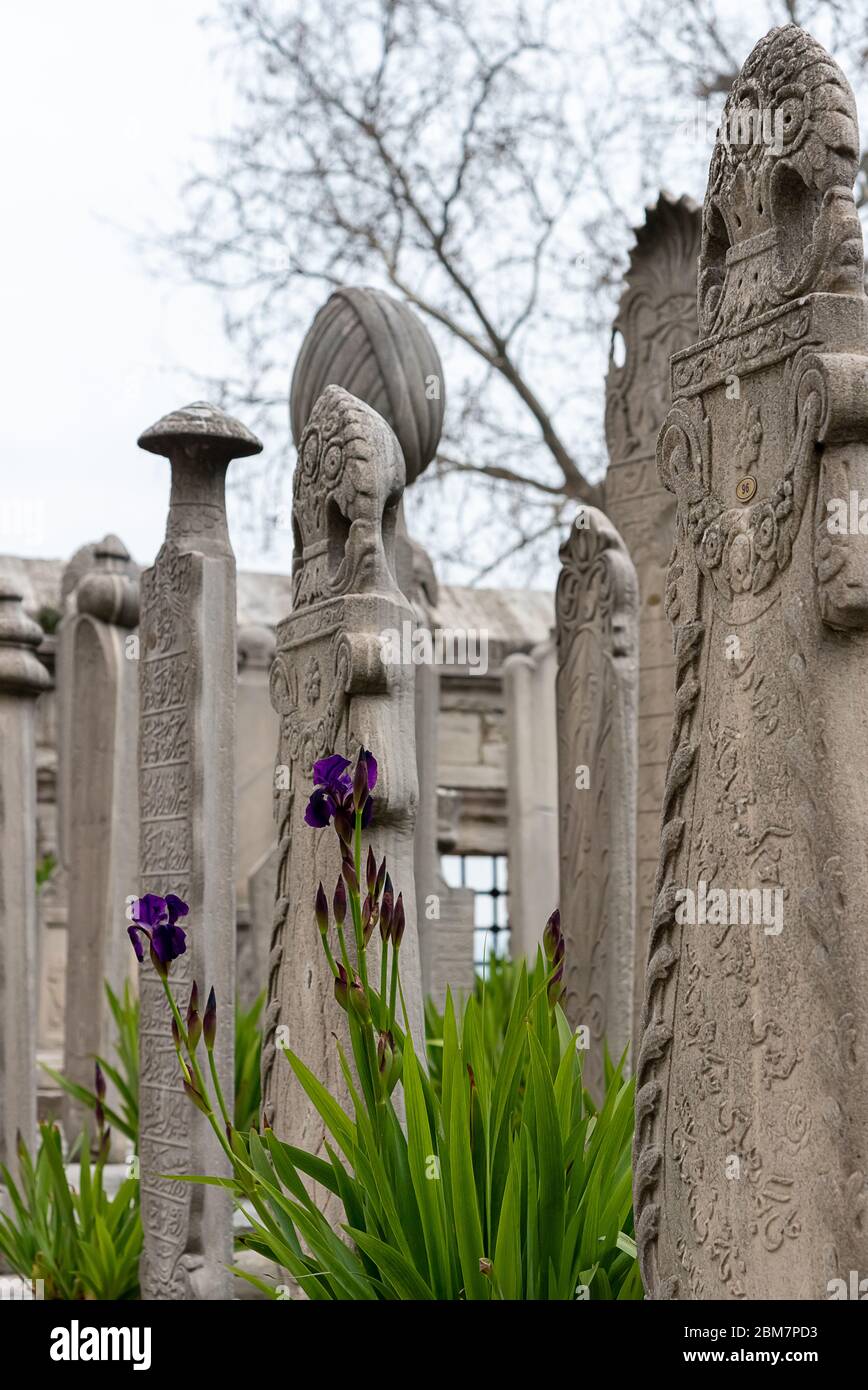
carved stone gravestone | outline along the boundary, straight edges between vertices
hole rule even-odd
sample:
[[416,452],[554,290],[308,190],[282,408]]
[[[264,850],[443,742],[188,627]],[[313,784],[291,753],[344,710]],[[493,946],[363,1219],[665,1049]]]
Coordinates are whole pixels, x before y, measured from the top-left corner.
[[35,702],[40,693],[50,687],[50,676],[35,654],[43,636],[41,628],[24,613],[20,594],[14,585],[0,576],[0,1160],[14,1171],[17,1165],[16,1148],[19,1133],[31,1147],[36,1135],[36,1021],[37,995],[36,832]]
[[[408,305],[376,289],[345,286],[334,293],[316,315],[302,345],[292,379],[290,409],[293,437],[297,446],[316,400],[327,385],[341,386],[380,414],[395,432],[404,457],[407,485],[415,481],[434,458],[441,438],[445,407],[444,373],[437,349],[422,320]],[[473,897],[471,891],[450,888],[442,878],[437,833],[437,773],[440,673],[436,665],[426,661],[416,666],[415,690],[417,767],[420,793],[415,836],[416,895],[423,989],[442,1001],[448,981],[455,991],[467,992],[474,987],[473,940]],[[436,626],[437,580],[428,554],[408,535],[401,501],[397,516],[395,578],[412,609],[412,638],[420,640]]]
[[860,227],[851,191],[859,160],[857,117],[851,90],[840,69],[803,29],[789,26],[769,33],[751,52],[729,95],[712,157],[703,217],[698,293],[701,342],[672,358],[673,404],[657,443],[660,477],[677,501],[676,548],[668,578],[667,610],[676,632],[676,690],[637,1080],[634,1203],[644,1286],[654,1299],[828,1298],[831,1280],[868,1267],[868,1013],[868,836],[866,680],[868,676],[868,556],[864,534],[829,529],[837,505],[868,490],[868,333]]
[[[316,1152],[323,1146],[323,1127],[279,1050],[286,1045],[296,1051],[333,1095],[346,1095],[334,1035],[345,1038],[345,1018],[334,998],[332,978],[312,912],[317,885],[321,879],[330,899],[341,869],[334,831],[313,829],[303,822],[314,761],[335,752],[354,758],[361,745],[374,752],[380,766],[370,838],[378,859],[385,854],[396,892],[403,891],[407,923],[401,950],[402,982],[417,1050],[422,1046],[421,987],[414,890],[413,841],[418,794],[414,722],[414,666],[383,662],[381,633],[400,629],[412,614],[395,578],[395,525],[404,483],[404,462],[397,440],[381,417],[339,386],[329,386],[318,399],[302,435],[293,486],[293,611],[278,627],[270,697],[280,717],[280,742],[277,762],[279,859],[275,925],[269,964],[269,994],[262,1064],[264,1117],[281,1139]],[[376,978],[380,936],[375,931],[370,944],[372,978]]]
[[579,1040],[588,1044],[583,1077],[593,1095],[601,1095],[604,1075],[604,1039],[616,1062],[630,1040],[634,973],[634,934],[638,600],[636,572],[621,538],[605,515],[593,507],[582,507],[561,550],[561,568],[556,591],[558,775],[561,924],[565,941],[565,1011],[572,1027],[588,1029]]
[[674,681],[672,635],[663,608],[666,569],[674,539],[675,501],[656,476],[656,438],[670,405],[669,357],[697,340],[696,275],[701,220],[699,208],[686,196],[676,201],[663,192],[638,229],[613,330],[613,343],[606,383],[606,434],[609,460],[605,483],[605,510],[624,539],[637,571],[639,590],[639,686],[636,863],[636,964],[633,1023],[634,1045],[640,1034],[648,933],[652,910],[667,752],[672,720]]
[[[140,436],[140,447],[168,456],[173,474],[165,543],[141,582],[139,775],[141,892],[175,893],[189,904],[186,953],[172,964],[172,985],[183,1009],[195,978],[203,1001],[213,985],[219,1010],[215,1055],[224,1095],[232,1096],[235,974],[235,785],[236,623],[235,563],[227,529],[224,494],[226,470],[231,459],[260,452],[261,444],[247,429],[212,406],[199,402],[164,418]],[[156,1174],[224,1174],[226,1161],[206,1119],[185,1096],[170,1030],[171,1015],[157,974],[147,965],[141,971],[140,1076],[141,1203],[145,1242],[141,1267],[142,1294],[147,1299],[216,1299],[230,1297],[232,1245],[231,1201],[220,1187],[201,1187]]]
[[[120,997],[134,961],[123,927],[127,899],[135,891],[138,873],[138,820],[136,800],[131,794],[137,775],[138,681],[137,638],[130,636],[138,621],[139,599],[137,569],[119,538],[110,535],[94,547],[92,567],[84,572],[70,598],[71,608],[60,625],[58,655],[60,713],[59,782],[64,788],[60,843],[67,884],[67,960],[64,1019],[65,1032],[64,1071],[76,1084],[93,1088],[95,1054],[112,1057],[115,1027],[103,984],[107,982]],[[63,1118],[69,1143],[87,1122],[94,1138],[92,1117],[80,1103],[65,1097]],[[114,1084],[107,1077],[108,1105],[117,1108],[119,1100]]]

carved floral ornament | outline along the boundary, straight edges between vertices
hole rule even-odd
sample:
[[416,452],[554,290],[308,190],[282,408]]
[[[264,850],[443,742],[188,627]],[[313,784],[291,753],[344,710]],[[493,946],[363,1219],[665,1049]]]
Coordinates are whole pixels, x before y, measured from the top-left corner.
[[561,567],[555,598],[557,637],[560,661],[579,629],[598,619],[606,636],[610,638],[612,656],[632,655],[632,642],[624,626],[623,615],[626,611],[632,613],[638,603],[635,572],[621,538],[604,513],[593,507],[585,507],[560,550]]
[[[662,192],[656,204],[647,210],[645,224],[635,229],[635,241],[613,330],[606,385],[605,433],[612,467],[639,453],[648,453],[668,405],[669,356],[697,340],[696,269],[700,227],[700,210],[690,198],[674,199]],[[619,334],[624,346],[623,365],[616,362],[615,347]]]
[[837,64],[811,36],[794,24],[772,31],[753,48],[727,99],[711,162],[704,208],[697,298],[702,332],[709,336],[808,292],[862,293],[862,234],[851,191],[860,163],[856,106],[850,86]]
[[317,401],[301,438],[293,486],[293,610],[350,592],[370,592],[378,587],[391,591],[396,588],[392,555],[396,515],[405,480],[404,460],[394,434],[383,419],[362,402],[338,386],[328,386]]
[[[679,499],[679,534],[694,545],[697,566],[725,600],[764,593],[788,566],[810,489],[817,442],[823,441],[829,425],[830,399],[823,356],[806,353],[785,368],[787,445],[788,451],[785,469],[768,494],[749,506],[726,506],[710,484],[709,425],[699,402],[679,402],[670,412],[658,439],[658,467],[661,483]],[[759,452],[757,424],[761,427],[760,413],[749,408],[741,437],[750,438],[754,462]]]

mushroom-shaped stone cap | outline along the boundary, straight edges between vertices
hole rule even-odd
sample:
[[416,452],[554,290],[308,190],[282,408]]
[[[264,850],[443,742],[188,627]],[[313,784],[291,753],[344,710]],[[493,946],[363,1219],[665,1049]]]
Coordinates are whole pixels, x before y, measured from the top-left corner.
[[139,447],[156,454],[168,457],[180,445],[209,442],[213,450],[219,450],[229,459],[254,455],[262,452],[263,444],[247,427],[212,404],[205,402],[195,402],[165,416],[146,430],[138,439]]
[[5,576],[0,575],[0,691],[34,696],[51,686],[51,680],[47,670],[35,655],[35,649],[41,644],[44,635],[40,626],[27,616],[23,607],[21,594],[17,586]]

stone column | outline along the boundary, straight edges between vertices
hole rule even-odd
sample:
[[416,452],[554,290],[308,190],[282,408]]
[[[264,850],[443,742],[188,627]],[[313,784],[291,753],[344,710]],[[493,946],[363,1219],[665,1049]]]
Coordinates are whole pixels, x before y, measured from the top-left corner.
[[[135,964],[123,926],[128,897],[134,892],[138,874],[138,807],[130,792],[137,780],[138,680],[138,639],[130,634],[138,622],[138,571],[118,537],[108,536],[94,548],[93,568],[80,578],[60,627],[58,653],[60,715],[59,782],[64,789],[60,844],[67,885],[67,951],[64,1070],[75,1083],[92,1088],[95,1054],[111,1057],[116,1029],[106,998],[104,981],[120,996]],[[77,1101],[64,1097],[64,1121],[68,1143],[93,1119]],[[108,1078],[108,1104],[117,1108],[119,1095]],[[122,1136],[116,1136],[116,1158],[122,1153]]]
[[[293,611],[278,627],[270,697],[280,717],[280,743],[277,761],[279,865],[262,1075],[265,1118],[282,1140],[319,1153],[324,1137],[322,1126],[278,1049],[279,1039],[293,1048],[334,1095],[346,1096],[334,1035],[345,1038],[345,1017],[333,997],[333,982],[312,914],[317,882],[323,881],[330,899],[341,866],[335,834],[314,830],[303,822],[314,761],[336,751],[352,758],[363,744],[380,762],[371,839],[378,859],[386,855],[396,892],[402,891],[408,920],[401,951],[402,980],[417,1051],[422,1049],[422,1006],[414,879],[414,832],[418,793],[415,746],[413,665],[384,663],[381,633],[398,632],[413,614],[395,579],[395,523],[404,483],[404,460],[396,439],[380,416],[340,387],[330,386],[320,395],[301,437],[293,490]],[[369,947],[376,979],[379,937],[375,931]]]
[[503,668],[506,703],[508,758],[507,808],[508,818],[508,850],[511,956],[517,960],[523,956],[535,962],[546,920],[559,902],[557,734],[556,700],[557,654],[554,638],[525,653],[514,653],[505,660]]
[[[431,996],[439,1009],[444,1005],[448,986],[455,1001],[470,994],[475,986],[474,945],[474,895],[472,890],[451,888],[442,877],[440,863],[438,761],[439,749],[441,668],[433,660],[415,666],[415,727],[419,798],[414,841],[414,864],[423,996]],[[439,621],[437,610],[438,584],[431,558],[422,546],[407,536],[401,507],[397,529],[398,581],[413,610],[414,634],[430,633],[432,650]]]
[[[276,860],[276,834],[274,820],[274,757],[280,724],[269,699],[269,672],[275,649],[274,632],[268,627],[251,623],[238,630],[237,746],[236,751],[236,800],[238,835],[236,862],[237,930],[237,984],[239,999],[246,1009],[267,986],[267,962],[272,923],[275,875],[267,870]],[[258,890],[263,873],[271,891],[267,895]]]
[[609,459],[605,482],[605,510],[624,539],[636,568],[639,586],[639,685],[636,861],[636,970],[632,1036],[635,1044],[640,1035],[647,943],[652,911],[667,751],[672,719],[674,684],[672,637],[663,608],[666,569],[674,540],[675,501],[657,478],[655,452],[658,432],[670,405],[669,356],[697,339],[696,272],[701,220],[699,207],[686,196],[675,201],[663,192],[638,229],[612,334],[612,347],[606,384],[606,435]]
[[604,1080],[604,1039],[615,1062],[631,1039],[634,955],[638,591],[636,573],[623,541],[603,513],[584,506],[561,549],[561,570],[556,590],[558,775],[561,920],[565,941],[565,1011],[572,1026],[586,1028],[585,1085],[600,1098]]
[[49,675],[34,653],[43,638],[42,629],[24,614],[21,595],[11,584],[0,577],[0,1012],[0,1160],[15,1171],[17,1134],[21,1134],[32,1149],[36,1134],[36,1011],[37,1007],[36,824],[36,781],[34,716],[36,697],[50,686]]
[[837,65],[805,31],[793,25],[771,31],[752,51],[729,96],[712,158],[704,209],[699,275],[700,342],[672,357],[672,406],[657,443],[660,477],[677,502],[676,546],[665,595],[676,644],[676,689],[637,1080],[634,1204],[643,1280],[651,1297],[680,1299],[828,1299],[834,1280],[868,1269],[868,854],[866,681],[868,677],[868,545],[847,504],[868,494],[868,334],[861,231],[851,191],[860,157],[853,93]]
[[[213,985],[218,1007],[216,1058],[224,1095],[232,1097],[235,975],[235,785],[236,621],[235,563],[227,529],[224,493],[226,470],[231,459],[260,452],[261,444],[247,429],[211,405],[196,403],[165,417],[139,437],[141,447],[170,458],[172,484],[165,542],[141,581],[139,786],[141,891],[165,895],[172,891],[188,903],[187,952],[172,965],[171,980],[182,1010],[195,978],[203,1000]],[[141,1200],[145,1242],[140,1272],[144,1299],[219,1299],[231,1296],[232,1206],[226,1191],[160,1178],[156,1174],[225,1173],[225,1160],[207,1121],[184,1096],[170,1030],[170,1012],[157,976],[148,964],[141,972],[140,1087]]]

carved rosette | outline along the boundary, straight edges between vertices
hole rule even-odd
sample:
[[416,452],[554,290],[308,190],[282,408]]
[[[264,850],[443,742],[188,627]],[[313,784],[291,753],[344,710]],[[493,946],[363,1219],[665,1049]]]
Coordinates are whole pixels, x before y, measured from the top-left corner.
[[[325,1140],[321,1124],[279,1053],[282,1046],[292,1047],[335,1094],[345,1094],[335,1037],[344,1038],[346,1021],[333,996],[333,982],[313,919],[312,906],[320,879],[331,894],[341,866],[333,831],[312,829],[303,822],[314,760],[336,751],[355,758],[360,744],[374,751],[380,763],[372,838],[376,856],[386,855],[396,889],[402,889],[409,919],[401,951],[402,974],[413,1030],[421,1039],[421,992],[413,875],[413,831],[418,793],[415,756],[413,667],[384,665],[380,635],[413,615],[395,580],[395,520],[404,485],[404,462],[393,432],[375,412],[340,387],[329,387],[317,401],[300,442],[293,497],[293,613],[278,626],[276,655],[270,678],[271,701],[281,719],[275,783],[278,836],[278,882],[269,965],[269,992],[262,1063],[264,1117],[282,1139],[317,1150]],[[377,958],[374,939],[368,949]]]
[[[865,1163],[868,1128],[863,977],[868,968],[863,717],[857,702],[866,678],[864,638],[850,635],[868,622],[864,538],[828,536],[825,500],[868,484],[868,315],[856,263],[852,193],[858,146],[852,95],[840,70],[803,30],[791,26],[771,32],[752,52],[730,95],[712,162],[704,213],[699,281],[700,317],[710,336],[672,359],[673,405],[657,440],[659,477],[678,505],[665,605],[675,633],[676,685],[637,1072],[634,1205],[642,1279],[651,1298],[824,1298],[829,1278],[868,1266]],[[785,139],[741,148],[733,143],[733,113],[754,104],[760,130],[781,121]],[[678,911],[684,889],[699,897],[723,889],[723,907],[686,922]]]
[[[700,208],[687,196],[676,200],[663,193],[647,213],[644,225],[638,229],[613,330],[613,346],[606,383],[606,435],[609,457],[605,486],[606,511],[624,539],[637,570],[639,589],[639,709],[636,856],[636,970],[632,1036],[637,1042],[640,1031],[644,967],[656,869],[663,784],[672,717],[673,661],[671,634],[663,610],[666,569],[674,537],[675,500],[658,480],[655,457],[656,438],[670,405],[669,357],[697,340],[698,330],[696,307],[696,275],[701,223]],[[620,339],[624,355],[621,366],[616,360],[615,344]]]
[[603,1091],[603,1041],[617,1060],[631,1034],[634,964],[634,904],[637,635],[638,585],[634,568],[623,541],[603,513],[586,506],[561,549],[561,569],[556,594],[558,772],[561,918],[565,941],[565,1011],[572,1026],[589,1029],[589,1050],[585,1058],[585,1084],[597,1096]]

